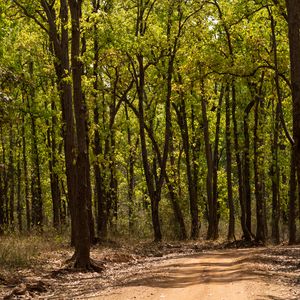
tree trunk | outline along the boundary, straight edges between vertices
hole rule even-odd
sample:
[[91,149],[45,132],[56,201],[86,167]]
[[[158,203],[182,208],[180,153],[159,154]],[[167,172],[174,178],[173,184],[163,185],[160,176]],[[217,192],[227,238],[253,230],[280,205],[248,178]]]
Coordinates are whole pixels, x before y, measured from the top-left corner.
[[75,245],[75,268],[86,269],[92,269],[90,258],[90,232],[88,210],[88,203],[92,200],[87,198],[90,196],[88,185],[88,173],[89,171],[87,130],[86,125],[87,112],[82,91],[82,83],[81,78],[83,71],[82,63],[80,60],[80,22],[82,1],[69,0],[69,5],[72,21],[72,41],[71,54],[72,68],[73,90],[73,99],[76,123],[77,143],[77,154],[76,163],[77,179],[76,183],[77,189],[74,208],[76,234]]
[[246,222],[245,226],[246,226],[247,237],[245,236],[246,241],[251,239],[252,225],[252,210],[251,212],[252,207],[250,179],[250,144],[249,129],[248,120],[249,114],[251,110],[255,103],[255,100],[252,100],[247,106],[244,112],[244,156],[243,163],[244,161],[243,176],[243,184],[244,182],[243,189],[243,197],[245,202]]
[[[31,86],[30,89],[27,93],[27,106],[29,111],[29,115],[31,123],[31,152],[32,166],[31,181],[31,185],[32,203],[31,201],[32,210],[31,219],[32,225],[42,231],[43,221],[43,205],[41,184],[40,167],[40,156],[38,148],[38,139],[36,125],[36,117],[32,111],[34,107],[35,101],[35,92]],[[29,72],[32,80],[34,80],[33,75],[33,63],[30,63],[29,68]]]
[[289,193],[289,201],[288,218],[289,238],[289,244],[292,245],[296,243],[296,197],[297,199],[296,192],[296,188],[297,184],[296,179],[296,171],[294,147],[291,150],[290,172]]
[[9,159],[8,172],[9,178],[8,176],[9,184],[9,190],[10,188],[9,195],[9,220],[10,230],[14,230],[14,225],[15,201],[15,196],[14,198],[15,192],[15,176],[14,159],[13,155],[14,149],[14,145],[15,141],[14,140],[13,130],[13,126],[14,125],[10,124],[9,133]]
[[[4,171],[5,165],[3,164],[1,164],[0,169],[0,235],[3,235],[4,231],[4,219],[5,215],[4,208],[5,203],[4,198]],[[2,134],[2,129],[1,132]]]
[[[264,187],[264,178],[263,174],[264,170],[264,159],[262,149],[264,145],[261,137],[263,129],[263,123],[262,119],[264,118],[264,106],[263,99],[260,99],[257,95],[254,114],[255,112],[254,137],[254,176],[255,186],[256,208],[256,219],[257,223],[256,230],[256,241],[259,242],[265,243],[266,239],[266,227],[265,210]],[[259,91],[259,95],[261,94]]]
[[278,149],[279,127],[279,104],[276,105],[275,119],[272,148],[272,162],[271,167],[272,191],[272,239],[275,244],[279,244],[280,241],[279,230],[280,204],[279,199],[279,178],[278,155]]
[[218,238],[218,230],[217,226],[218,222],[217,209],[217,199],[214,199],[212,194],[213,190],[213,165],[212,152],[210,140],[209,135],[209,125],[208,123],[206,102],[204,88],[204,82],[202,79],[201,88],[201,101],[202,115],[204,135],[205,151],[207,166],[206,186],[207,190],[208,214],[208,223],[207,239],[212,239],[214,240]]
[[[220,131],[221,111],[224,93],[224,88],[222,85],[219,98],[217,112],[216,121],[215,142],[213,156],[213,189],[212,193],[213,197],[213,203],[218,203],[218,170],[219,160],[220,159],[219,154],[219,145]],[[219,219],[219,217],[217,214],[217,218]],[[218,206],[218,204],[217,204],[217,208]]]
[[3,181],[2,195],[3,199],[3,211],[4,215],[3,218],[3,225],[8,225],[9,221],[9,212],[8,193],[8,182],[9,184],[8,175],[8,171],[6,159],[6,150],[2,128],[0,126],[1,130],[1,134],[2,150],[2,161],[3,169],[2,167]]
[[166,171],[165,178],[168,189],[168,194],[171,201],[172,206],[176,223],[178,225],[179,229],[179,239],[184,241],[187,237],[186,229],[184,219],[181,208],[179,204],[178,194],[177,194],[175,185],[176,183],[176,169],[174,151],[173,136],[173,132],[171,129],[170,138],[170,163],[171,173],[173,177],[173,178],[170,179]]
[[[93,74],[95,78],[94,84],[94,88],[95,92],[93,96],[94,96],[94,123],[96,126],[94,133],[93,147],[93,151],[95,158],[94,164],[93,165],[95,177],[96,199],[95,201],[97,209],[97,227],[98,237],[102,240],[107,239],[107,221],[106,208],[107,204],[106,197],[106,193],[104,187],[104,180],[101,168],[101,163],[99,162],[99,158],[103,153],[101,141],[101,137],[99,129],[97,125],[100,125],[100,115],[99,111],[100,107],[98,103],[99,78],[98,77],[99,51],[99,46],[97,32],[97,26],[94,26],[94,57]],[[93,1],[93,8],[94,12],[97,12],[99,8],[99,1]]]
[[[278,163],[278,143],[280,127],[281,103],[281,92],[279,78],[278,62],[277,51],[277,45],[275,28],[276,24],[271,11],[269,11],[271,22],[272,39],[274,60],[275,74],[275,83],[278,101],[275,109],[274,124],[274,129],[272,147],[272,162],[271,167],[272,189],[272,239],[275,244],[279,244],[280,240],[279,231],[280,207],[280,200],[279,195],[280,181],[279,183],[280,177]],[[274,101],[273,103],[273,112],[274,110]]]
[[180,128],[183,145],[184,154],[185,154],[186,167],[186,171],[188,184],[189,200],[190,204],[191,224],[191,239],[197,239],[199,234],[198,208],[197,200],[196,187],[196,182],[194,182],[191,163],[190,152],[190,142],[186,111],[184,95],[182,93],[181,95],[180,107],[179,109],[174,105],[177,115],[178,123]]
[[61,224],[60,219],[61,201],[61,197],[59,183],[59,177],[56,170],[57,166],[57,157],[56,159],[57,152],[56,133],[55,129],[57,126],[57,119],[55,115],[56,109],[54,101],[52,100],[51,104],[52,116],[52,120],[51,127],[48,121],[48,125],[47,136],[47,142],[49,150],[49,162],[50,182],[52,201],[53,223],[53,227],[58,230]]
[[[134,212],[134,189],[135,185],[134,178],[134,169],[135,155],[134,157],[135,148],[133,144],[132,143],[132,133],[130,129],[129,120],[128,108],[126,102],[125,105],[125,113],[127,125],[127,141],[129,148],[129,154],[127,170],[127,174],[128,190],[127,194],[128,208],[128,231],[131,236],[134,232],[134,220],[133,216]],[[137,141],[136,145],[138,143],[138,139]]]
[[[23,114],[22,119],[22,151],[23,167],[24,173],[25,195],[25,199],[26,219],[26,227],[27,231],[30,231],[31,223],[30,205],[29,194],[29,180],[28,176],[27,159],[26,147],[25,128],[26,124],[25,123],[25,117]],[[24,94],[23,96],[23,105],[24,103]]]
[[[290,59],[291,81],[292,92],[293,112],[293,125],[294,151],[293,149],[294,156],[294,160],[297,174],[298,192],[300,198],[300,55],[299,57],[300,49],[300,37],[299,33],[300,27],[300,2],[296,0],[286,0],[287,12],[288,27],[289,31],[288,35],[289,39]],[[293,203],[293,193],[291,190],[291,197],[290,202]],[[295,242],[290,237],[290,243]],[[300,205],[300,199],[299,202]]]
[[225,97],[226,103],[225,102],[226,110],[226,151],[227,183],[227,194],[228,198],[229,216],[229,222],[228,233],[227,237],[229,241],[235,239],[235,219],[234,204],[233,200],[232,183],[232,165],[231,142],[231,125],[230,114],[231,116],[230,109],[230,91],[229,84],[227,84],[225,93]]
[[21,192],[21,181],[22,179],[21,174],[22,176],[21,167],[21,154],[20,139],[18,142],[18,149],[17,168],[17,215],[18,225],[18,229],[20,233],[23,231],[23,217],[22,219],[23,206]]
[[234,137],[235,155],[237,168],[238,182],[239,199],[241,211],[241,225],[243,233],[243,238],[247,241],[251,240],[251,235],[247,226],[246,221],[246,207],[244,189],[243,176],[242,161],[240,154],[239,140],[238,137],[239,136],[237,123],[236,116],[236,98],[235,83],[233,79],[232,84],[232,115],[233,125]]

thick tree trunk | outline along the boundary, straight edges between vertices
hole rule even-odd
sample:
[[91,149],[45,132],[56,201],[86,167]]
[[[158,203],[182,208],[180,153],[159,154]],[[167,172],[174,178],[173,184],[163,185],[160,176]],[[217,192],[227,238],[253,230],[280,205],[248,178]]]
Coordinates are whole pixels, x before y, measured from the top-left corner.
[[[274,129],[272,147],[272,157],[271,172],[270,170],[272,181],[272,239],[275,244],[279,244],[280,239],[279,232],[280,205],[279,192],[280,178],[278,163],[278,143],[280,126],[279,125],[280,120],[281,96],[281,92],[280,87],[278,66],[277,49],[277,45],[275,28],[276,24],[272,15],[269,11],[271,22],[272,39],[274,60],[275,72],[275,82],[277,94],[278,102],[275,109],[274,124]],[[273,111],[274,109],[274,103],[273,105]]]
[[[300,49],[300,37],[299,33],[300,27],[300,2],[297,0],[286,0],[287,12],[287,16],[289,33],[288,35],[289,39],[290,57],[291,81],[292,91],[293,113],[293,122],[294,154],[294,159],[296,170],[297,175],[298,191],[300,197],[300,55],[299,57]],[[294,191],[290,191],[291,195],[289,196],[291,197],[290,202],[293,203]],[[292,240],[290,236],[290,243],[294,243],[293,238]],[[296,181],[295,184],[293,188],[296,190]],[[299,204],[300,206],[300,199]]]
[[88,186],[89,182],[88,175],[89,171],[88,148],[87,149],[88,142],[87,129],[86,125],[87,111],[82,91],[82,83],[81,78],[83,71],[82,63],[80,60],[80,28],[81,9],[82,1],[69,0],[69,4],[72,21],[72,41],[71,54],[72,68],[73,90],[73,99],[76,123],[77,143],[77,156],[76,160],[77,182],[76,180],[77,190],[74,207],[75,217],[76,238],[75,241],[75,268],[86,269],[91,269],[90,252],[90,233],[88,209],[88,204],[91,200]]

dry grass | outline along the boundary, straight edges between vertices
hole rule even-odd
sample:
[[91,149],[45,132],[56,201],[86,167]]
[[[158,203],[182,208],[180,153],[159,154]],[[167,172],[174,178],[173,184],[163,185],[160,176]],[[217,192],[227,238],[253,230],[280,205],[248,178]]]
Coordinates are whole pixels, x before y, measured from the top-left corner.
[[37,235],[29,236],[11,235],[9,236],[4,236],[0,237],[0,268],[11,269],[28,267],[32,265],[35,259],[43,253],[53,251],[62,247],[64,242],[60,238],[40,236]]

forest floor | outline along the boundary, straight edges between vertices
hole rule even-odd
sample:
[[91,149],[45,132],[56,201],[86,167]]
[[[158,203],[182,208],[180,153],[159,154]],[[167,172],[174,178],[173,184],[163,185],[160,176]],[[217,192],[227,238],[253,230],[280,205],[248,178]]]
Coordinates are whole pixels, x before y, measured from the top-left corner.
[[192,299],[228,300],[258,299],[289,300],[300,299],[300,246],[278,246],[245,248],[242,243],[223,244],[202,242],[170,243],[153,244],[145,242],[130,246],[125,246],[116,242],[112,242],[92,248],[92,258],[105,264],[102,273],[92,273],[72,272],[64,269],[66,259],[72,255],[72,249],[65,247],[41,252],[27,267],[11,268],[5,268],[0,265],[0,299],[92,299],[123,300],[130,299],[135,300],[144,299],[187,300]]

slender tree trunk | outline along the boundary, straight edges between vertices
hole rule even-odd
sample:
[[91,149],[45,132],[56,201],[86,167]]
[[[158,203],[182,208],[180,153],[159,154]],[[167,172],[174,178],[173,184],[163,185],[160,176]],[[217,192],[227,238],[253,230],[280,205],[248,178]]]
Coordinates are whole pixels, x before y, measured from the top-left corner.
[[266,223],[265,214],[265,203],[263,188],[264,190],[264,180],[263,176],[264,160],[262,150],[263,145],[263,141],[261,137],[263,128],[262,119],[264,116],[264,108],[263,99],[257,98],[255,105],[255,109],[254,140],[254,176],[255,186],[256,208],[256,219],[257,223],[256,230],[256,241],[259,242],[265,243],[266,239],[266,228],[265,221]]
[[6,150],[2,128],[1,127],[1,132],[2,152],[2,163],[3,167],[2,171],[3,175],[3,186],[2,190],[3,204],[3,209],[4,213],[3,222],[4,225],[8,225],[9,221],[9,212],[8,193],[8,182],[9,184],[8,175],[8,171],[6,159]]
[[[243,197],[245,202],[246,222],[245,224],[247,233],[247,238],[245,237],[246,241],[251,239],[252,225],[252,201],[251,197],[250,174],[250,144],[249,129],[248,120],[249,114],[251,110],[255,103],[255,100],[252,100],[247,106],[244,112],[244,156],[243,163],[244,161],[243,176],[243,193],[244,191]],[[249,234],[251,236],[248,236],[248,232]]]
[[[94,97],[94,124],[97,125],[94,132],[93,151],[95,158],[94,164],[93,165],[95,177],[96,198],[95,202],[97,207],[97,229],[98,235],[101,240],[107,239],[107,223],[106,206],[107,206],[105,193],[104,186],[104,180],[100,165],[99,158],[103,153],[101,138],[100,132],[98,127],[100,124],[100,112],[99,114],[100,107],[98,101],[99,80],[98,76],[99,52],[99,46],[97,32],[97,26],[94,26],[94,58],[93,75],[95,76],[94,87],[95,92]],[[94,12],[98,11],[100,3],[97,1],[93,0],[93,8]]]
[[191,108],[191,159],[192,177],[194,184],[194,188],[195,198],[194,202],[197,209],[194,216],[195,219],[197,214],[197,219],[198,235],[199,237],[200,226],[201,228],[201,223],[199,219],[199,211],[198,206],[199,198],[198,193],[199,195],[198,189],[199,191],[199,170],[200,166],[199,162],[200,152],[200,147],[201,145],[199,128],[196,124],[196,118],[194,106],[192,103]]
[[9,184],[9,190],[10,188],[9,195],[9,219],[10,229],[14,231],[14,223],[15,203],[15,177],[14,158],[13,153],[15,148],[14,145],[15,144],[13,132],[13,126],[14,125],[10,124],[9,133],[9,159],[8,172],[9,178],[8,176]]
[[218,222],[217,209],[217,199],[214,199],[212,194],[213,190],[213,165],[212,152],[210,140],[209,135],[209,125],[208,123],[206,103],[204,88],[204,82],[202,82],[201,93],[202,91],[201,100],[202,115],[203,123],[204,137],[205,149],[205,153],[207,165],[207,169],[206,184],[207,191],[208,213],[208,223],[207,239],[213,239],[213,240],[218,238],[218,230],[217,226]]
[[[219,98],[217,112],[216,123],[215,142],[213,156],[213,192],[212,190],[213,198],[213,202],[218,203],[218,172],[219,158],[220,160],[219,153],[219,145],[220,131],[221,111],[224,93],[224,87],[222,86]],[[219,219],[219,216],[216,217]]]
[[245,200],[243,172],[242,165],[242,161],[240,153],[239,138],[238,127],[236,117],[236,98],[235,83],[233,79],[232,84],[232,114],[233,126],[234,136],[235,156],[237,168],[239,197],[241,212],[241,225],[243,233],[243,238],[247,241],[251,240],[251,235],[247,226],[246,221],[246,205]]
[[20,140],[18,140],[18,149],[17,168],[17,210],[18,229],[20,233],[23,231],[23,220],[22,216],[23,210],[23,203],[21,193],[21,182],[22,178],[21,165],[21,147]]
[[52,201],[53,222],[53,226],[55,229],[59,229],[61,224],[60,216],[61,204],[61,196],[59,184],[59,177],[56,170],[57,166],[57,157],[56,159],[57,151],[56,133],[55,129],[57,126],[57,119],[55,115],[56,109],[53,99],[51,103],[52,115],[52,120],[51,127],[48,121],[47,140],[48,148],[50,149],[49,154],[49,162],[50,182]]
[[275,122],[274,128],[272,148],[272,163],[271,167],[272,191],[272,239],[275,244],[278,244],[280,240],[279,231],[280,204],[279,197],[279,178],[278,155],[278,149],[279,127],[279,106],[277,103],[276,107],[275,118],[274,122]]
[[[26,221],[26,227],[27,231],[30,231],[31,223],[30,205],[29,194],[29,180],[28,175],[27,158],[26,147],[25,128],[26,124],[25,123],[25,117],[23,114],[22,119],[22,152],[23,168],[24,172],[25,198]],[[23,104],[24,102],[24,96],[23,98]]]
[[230,114],[231,116],[230,109],[230,91],[229,84],[227,84],[225,93],[225,97],[226,103],[225,102],[226,110],[226,156],[227,178],[227,194],[228,198],[229,216],[229,222],[228,233],[227,237],[229,241],[235,239],[235,219],[234,204],[233,200],[232,181],[232,165],[231,142],[231,125]]
[[182,93],[181,98],[180,106],[179,110],[175,105],[174,107],[176,111],[177,115],[178,123],[180,127],[181,135],[183,144],[183,148],[185,156],[188,187],[190,205],[191,223],[191,239],[197,239],[199,234],[198,208],[197,200],[196,187],[196,182],[194,182],[191,163],[190,152],[190,142],[189,131],[187,121],[187,117],[185,103],[184,95]]
[[179,239],[184,241],[187,237],[186,229],[183,214],[181,208],[179,204],[178,194],[177,194],[175,185],[176,181],[176,169],[174,151],[173,137],[173,133],[171,130],[170,139],[170,163],[171,173],[173,177],[173,178],[170,179],[167,173],[165,174],[165,178],[168,189],[169,198],[170,198],[175,218],[176,224],[178,224],[179,230]]
[[[134,222],[133,218],[134,208],[134,189],[135,185],[134,178],[134,164],[135,160],[134,156],[135,148],[133,144],[132,143],[132,133],[130,129],[129,121],[129,117],[127,104],[125,104],[125,113],[127,125],[127,140],[129,147],[129,154],[127,170],[128,194],[127,192],[128,210],[128,231],[131,236],[134,232]],[[137,142],[138,144],[138,139]]]
[[[4,206],[5,203],[4,198],[4,170],[5,166],[6,165],[2,164],[0,166],[0,234],[1,236],[4,232],[4,215],[5,217]],[[2,127],[1,129],[1,134],[2,132]]]
[[[36,117],[32,111],[34,107],[35,101],[35,91],[31,87],[27,96],[27,106],[29,111],[31,130],[31,154],[32,164],[31,185],[32,203],[31,201],[32,210],[31,219],[32,225],[42,231],[43,223],[43,209],[42,190],[41,186],[40,163],[40,156],[38,146],[38,138],[36,126]],[[29,72],[32,78],[33,76],[33,62],[29,66]]]
[[295,149],[293,147],[291,150],[290,172],[289,193],[289,209],[288,218],[289,238],[289,244],[291,245],[296,243],[296,197],[297,199],[296,192],[296,188],[297,184],[296,177],[295,152],[294,154]]
[[60,96],[62,115],[64,148],[67,183],[67,197],[71,218],[71,244],[74,245],[75,235],[75,215],[74,211],[75,207],[75,199],[77,192],[77,184],[76,186],[77,177],[76,166],[74,162],[76,161],[76,144],[77,144],[75,132],[74,111],[72,96],[72,87],[68,78],[70,74],[69,48],[68,17],[69,14],[68,9],[67,0],[60,0],[60,31],[57,25],[56,15],[53,6],[50,7],[48,2],[44,0],[41,0],[42,5],[46,15],[49,27],[49,36],[53,47],[53,52],[57,60],[54,63],[57,79],[58,90]]
[[145,84],[144,63],[144,59],[142,55],[138,55],[139,75],[139,81],[137,84],[138,95],[139,105],[139,122],[140,136],[142,152],[142,156],[143,166],[145,174],[148,191],[151,202],[151,211],[152,219],[154,234],[154,241],[161,241],[162,237],[160,226],[158,206],[160,205],[158,203],[160,200],[159,196],[155,190],[152,176],[148,160],[148,152],[146,142],[145,130],[144,109],[144,95],[145,91],[144,88]]

